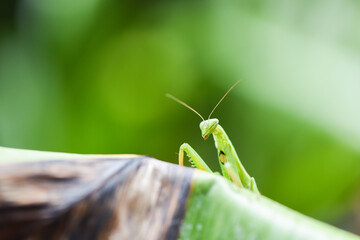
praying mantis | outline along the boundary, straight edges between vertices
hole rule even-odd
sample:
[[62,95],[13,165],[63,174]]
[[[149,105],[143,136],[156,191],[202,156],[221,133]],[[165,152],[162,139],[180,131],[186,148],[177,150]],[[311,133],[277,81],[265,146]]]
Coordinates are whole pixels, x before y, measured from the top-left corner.
[[[244,188],[259,194],[259,191],[256,184],[255,179],[248,174],[241,162],[232,143],[223,128],[219,124],[219,120],[216,118],[209,119],[214,111],[222,101],[228,94],[240,81],[234,83],[215,106],[209,115],[208,119],[206,120],[195,110],[184,102],[169,94],[166,94],[166,96],[183,105],[198,115],[203,120],[200,124],[200,128],[202,136],[205,141],[212,133],[217,150],[219,162],[223,176],[239,187]],[[186,142],[180,146],[179,155],[179,165],[183,166],[184,151],[189,156],[191,164],[198,169],[211,173],[213,172],[195,150],[188,144]]]

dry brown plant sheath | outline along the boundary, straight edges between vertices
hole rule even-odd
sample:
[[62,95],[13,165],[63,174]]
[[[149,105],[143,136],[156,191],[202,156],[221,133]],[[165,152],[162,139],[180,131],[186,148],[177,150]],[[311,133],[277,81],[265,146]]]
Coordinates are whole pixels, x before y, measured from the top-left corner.
[[184,206],[189,193],[193,170],[188,168],[182,168],[144,156],[133,156],[112,155],[104,157],[92,157],[82,159],[58,160],[4,164],[0,166],[0,240],[37,240],[44,239],[48,240],[59,239],[74,240],[135,239],[158,240],[165,239],[177,239],[184,212]]

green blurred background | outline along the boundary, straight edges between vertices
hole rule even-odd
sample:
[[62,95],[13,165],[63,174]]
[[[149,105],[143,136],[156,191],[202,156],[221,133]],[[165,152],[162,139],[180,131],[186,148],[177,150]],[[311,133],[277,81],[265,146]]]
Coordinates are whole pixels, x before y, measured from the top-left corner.
[[2,0],[0,6],[0,146],[79,153],[132,153],[149,155],[167,161],[176,162],[178,147],[184,142],[191,144],[213,169],[219,169],[213,139],[203,142],[198,126],[201,120],[193,113],[164,96],[171,92],[206,116],[229,87],[238,80],[242,80],[214,113],[230,137],[249,173],[255,177],[263,194],[303,213],[360,234],[360,2],[353,0],[282,1],[278,0],[141,1],[89,0]]

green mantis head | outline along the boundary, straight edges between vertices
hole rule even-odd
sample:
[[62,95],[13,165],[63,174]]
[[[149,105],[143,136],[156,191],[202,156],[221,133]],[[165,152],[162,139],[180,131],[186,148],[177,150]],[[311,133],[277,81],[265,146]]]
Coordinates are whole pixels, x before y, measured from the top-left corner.
[[218,119],[214,118],[212,119],[204,120],[200,123],[200,127],[202,135],[202,136],[204,139],[205,140],[211,135],[218,125],[219,121]]

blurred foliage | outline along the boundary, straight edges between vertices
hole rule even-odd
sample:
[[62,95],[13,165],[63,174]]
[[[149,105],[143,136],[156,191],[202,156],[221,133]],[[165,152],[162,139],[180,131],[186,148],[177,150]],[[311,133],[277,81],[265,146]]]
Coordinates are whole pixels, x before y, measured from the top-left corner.
[[198,128],[200,119],[188,110],[164,97],[165,93],[171,93],[183,100],[206,116],[228,88],[239,79],[243,80],[214,113],[232,140],[244,164],[257,180],[260,190],[267,196],[299,211],[317,218],[341,225],[351,217],[356,204],[354,199],[359,192],[360,172],[360,51],[360,2],[351,0],[282,1],[277,0],[237,1],[231,0],[187,1],[39,0],[5,0],[1,2],[0,43],[0,146],[82,153],[131,153],[144,154],[176,163],[178,147],[184,142],[191,144],[208,162],[213,169],[218,169],[215,150],[212,139],[204,143]]

